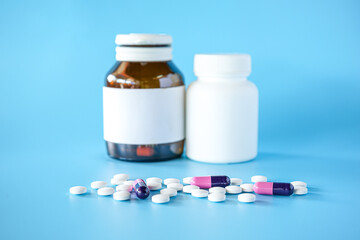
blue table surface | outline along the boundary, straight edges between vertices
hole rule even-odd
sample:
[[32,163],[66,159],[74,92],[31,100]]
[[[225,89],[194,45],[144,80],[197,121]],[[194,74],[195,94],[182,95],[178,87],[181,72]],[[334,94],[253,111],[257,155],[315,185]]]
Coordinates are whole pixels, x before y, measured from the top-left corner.
[[[281,0],[269,1],[211,0],[185,1],[131,1],[117,0],[103,1],[73,0],[51,1],[33,0],[0,1],[0,181],[2,188],[0,195],[0,239],[259,239],[360,239],[359,217],[360,213],[360,62],[360,1],[285,1]],[[174,37],[174,61],[184,74],[186,86],[197,78],[193,74],[193,56],[197,53],[249,53],[252,57],[252,73],[249,77],[259,88],[259,154],[255,160],[238,164],[213,165],[196,162],[185,158],[162,162],[140,163],[118,161],[107,157],[102,134],[102,87],[105,74],[115,62],[114,40],[116,33],[168,33]],[[99,180],[109,181],[115,173],[128,173],[131,179],[157,176],[162,178],[225,174],[249,182],[252,175],[266,175],[270,181],[286,182],[300,180],[308,183],[309,193],[304,196],[258,196],[254,204],[238,203],[236,195],[228,196],[225,203],[214,203],[181,193],[165,205],[153,204],[150,199],[118,202],[109,197],[99,197],[92,190],[85,196],[73,196],[68,193],[71,186],[83,185],[89,188],[92,181]]]

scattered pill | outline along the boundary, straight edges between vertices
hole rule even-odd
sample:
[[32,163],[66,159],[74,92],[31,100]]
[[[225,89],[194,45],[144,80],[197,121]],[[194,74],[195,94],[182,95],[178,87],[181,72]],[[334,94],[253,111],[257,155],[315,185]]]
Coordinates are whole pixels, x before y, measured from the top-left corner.
[[127,191],[120,191],[113,193],[113,199],[116,200],[122,201],[127,200],[131,199],[130,198],[130,193]]
[[171,183],[167,185],[167,188],[173,188],[177,190],[177,191],[181,191],[183,189],[183,185],[179,183]]
[[115,179],[116,179],[120,180],[125,181],[129,179],[129,175],[127,174],[116,174],[112,177]]
[[222,187],[211,187],[213,188],[209,188],[209,193],[219,193],[224,194],[226,193],[226,189]]
[[187,193],[191,193],[194,189],[199,189],[199,187],[194,185],[187,185],[183,187],[183,192]]
[[75,187],[71,187],[69,190],[70,193],[73,194],[78,195],[83,194],[87,192],[87,188],[83,186],[73,186]]
[[201,188],[221,187],[225,187],[229,185],[230,185],[230,178],[227,176],[202,176],[200,177],[193,177],[191,181],[191,185],[195,185],[200,187]]
[[125,181],[125,180],[114,178],[111,179],[111,184],[114,185],[119,185],[124,183]]
[[177,194],[177,190],[172,188],[166,188],[159,191],[161,192],[159,193],[169,195],[171,197],[176,196]]
[[192,196],[200,198],[203,198],[208,196],[208,191],[203,189],[194,189],[191,193]]
[[267,177],[265,176],[260,175],[256,175],[256,176],[251,177],[251,182],[255,182],[253,183],[260,182],[267,182]]
[[106,186],[108,184],[104,181],[95,181],[91,183],[91,188],[96,189],[98,189]]
[[161,178],[155,177],[149,177],[151,178],[147,178],[146,181],[147,182],[157,182],[162,183],[163,180]]
[[161,182],[149,181],[151,182],[147,182],[147,185],[149,189],[155,191],[153,190],[158,190],[162,188],[162,186]]
[[294,189],[294,194],[297,195],[304,195],[308,193],[308,188],[304,187],[298,187]]
[[242,192],[253,192],[253,184],[247,183],[243,184],[241,184],[240,187],[242,188]]
[[114,188],[110,187],[101,187],[103,188],[99,188],[97,191],[97,194],[101,196],[105,196],[112,195],[114,192],[115,191]]
[[274,195],[281,195],[288,196],[294,193],[294,188],[292,184],[288,183],[267,182],[256,182],[253,188],[253,189],[257,194]]
[[122,184],[124,185],[120,185],[116,186],[116,191],[126,191],[131,192],[132,190],[132,186],[126,185]]
[[216,192],[214,193],[210,193],[208,196],[208,200],[214,202],[222,202],[226,200],[226,195],[225,195],[221,193],[216,193]]
[[183,179],[183,184],[189,184],[187,185],[191,184],[192,177],[186,177],[184,178]]
[[294,181],[290,183],[296,188],[297,187],[307,187],[307,183],[300,181]]
[[237,178],[231,178],[230,181],[231,181],[231,185],[241,185],[243,181],[241,180],[243,179]]
[[233,194],[237,194],[242,192],[242,188],[239,186],[235,185],[231,185],[229,186],[228,186],[224,189],[226,189],[226,193]]
[[132,186],[134,184],[134,180],[128,180],[123,183],[125,185]]
[[241,193],[243,194],[239,194],[238,197],[238,201],[247,203],[254,202],[255,202],[256,198],[256,195],[255,194],[247,193]]
[[136,179],[133,184],[133,188],[135,193],[137,197],[141,199],[145,199],[150,195],[150,191],[145,182],[141,179]]
[[166,203],[170,201],[170,196],[166,194],[157,194],[153,196],[152,197],[152,202],[162,204],[162,203]]
[[180,180],[175,178],[168,178],[164,180],[164,184],[167,185],[171,183],[180,183]]

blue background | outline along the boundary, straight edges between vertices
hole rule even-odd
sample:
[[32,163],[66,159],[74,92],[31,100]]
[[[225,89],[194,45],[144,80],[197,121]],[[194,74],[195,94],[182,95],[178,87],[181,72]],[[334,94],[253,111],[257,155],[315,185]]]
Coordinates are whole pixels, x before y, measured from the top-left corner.
[[[360,1],[121,1],[64,1],[0,1],[0,77],[1,83],[0,106],[0,177],[2,188],[0,195],[0,239],[141,239],[265,239],[360,239],[359,216],[360,148]],[[174,39],[174,61],[185,75],[187,85],[195,79],[192,70],[194,53],[219,53],[236,52],[252,54],[253,72],[249,78],[258,86],[260,94],[259,153],[257,159],[247,163],[227,165],[211,165],[199,163],[184,158],[171,161],[151,163],[130,163],[113,160],[106,156],[102,133],[102,87],[105,74],[115,61],[114,41],[116,33],[170,33]],[[83,196],[69,196],[68,189],[75,184],[89,186],[93,180],[109,180],[114,173],[128,173],[131,178],[146,178],[151,176],[180,178],[197,175],[224,174],[249,181],[252,175],[263,174],[273,181],[303,180],[309,183],[309,194],[305,196],[279,197],[259,196],[255,204],[240,204],[235,196],[229,196],[225,203],[218,204],[181,194],[166,205],[152,204],[150,200],[141,201],[134,198],[128,202],[117,202],[107,197],[99,197],[93,193]]]

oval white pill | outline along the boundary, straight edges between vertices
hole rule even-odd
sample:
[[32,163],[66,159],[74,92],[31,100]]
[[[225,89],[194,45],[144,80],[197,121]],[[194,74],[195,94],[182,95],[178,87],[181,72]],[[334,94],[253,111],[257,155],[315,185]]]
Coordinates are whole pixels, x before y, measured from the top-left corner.
[[126,181],[121,179],[112,178],[111,180],[111,184],[114,185],[119,185],[124,183]]
[[91,188],[96,189],[98,189],[102,187],[104,187],[108,184],[104,181],[95,181],[91,183]]
[[163,194],[167,195],[171,197],[178,195],[177,194],[177,190],[172,188],[168,188],[160,190],[160,193]]
[[290,183],[295,187],[307,187],[307,183],[300,181],[294,181]]
[[242,192],[253,192],[253,184],[245,183],[247,184],[241,184],[240,187],[242,188]]
[[127,191],[121,191],[113,193],[113,199],[116,200],[122,201],[129,200],[130,198],[130,193]]
[[221,202],[226,200],[226,195],[225,195],[221,193],[210,193],[208,196],[208,200],[214,202]]
[[240,186],[234,185],[229,185],[231,186],[226,186],[226,188],[225,188],[227,193],[232,194],[237,194],[242,192],[242,188]]
[[253,183],[260,182],[267,182],[267,177],[265,176],[259,175],[255,175],[257,176],[252,176],[251,178],[251,182],[255,182]]
[[304,195],[308,193],[308,189],[305,187],[299,187],[294,189],[294,194],[297,195]]
[[101,188],[100,188],[97,190],[97,194],[101,196],[106,196],[111,195],[115,192],[114,188],[110,187],[103,187]]
[[231,178],[230,181],[231,181],[231,185],[241,185],[243,181],[242,179],[238,178]]
[[186,177],[184,178],[183,179],[183,184],[188,184],[189,185],[191,183],[192,177]]
[[187,193],[191,193],[194,189],[199,189],[199,187],[194,185],[187,185],[183,187],[183,192]]
[[161,178],[155,177],[149,177],[151,178],[147,178],[146,181],[147,182],[155,182],[162,183],[163,180]]
[[191,194],[192,196],[200,198],[207,197],[208,195],[208,191],[203,189],[194,189]]
[[209,188],[209,193],[219,193],[224,194],[226,193],[226,189],[222,187],[211,187],[213,188]]
[[158,190],[162,188],[162,186],[161,182],[157,182],[151,181],[146,183],[148,184],[147,185],[150,190]]
[[177,190],[177,191],[181,191],[183,189],[183,185],[179,183],[171,183],[167,185],[167,188],[173,188]]
[[73,186],[75,187],[71,187],[69,190],[69,191],[71,194],[75,194],[78,195],[83,194],[87,192],[87,188],[83,186]]
[[126,191],[131,192],[132,190],[132,186],[121,184],[123,185],[120,185],[116,186],[116,191]]
[[171,183],[180,183],[180,180],[175,178],[168,178],[164,180],[164,184],[167,185]]
[[242,193],[244,194],[239,194],[238,197],[238,201],[247,203],[254,202],[256,199],[256,195],[254,194],[246,193]]
[[127,174],[116,174],[112,177],[115,179],[121,180],[125,181],[129,179],[129,175]]
[[132,186],[134,182],[134,180],[128,180],[123,183],[125,185]]
[[170,201],[170,199],[169,195],[165,194],[157,194],[153,196],[152,197],[152,202],[157,203],[166,203]]

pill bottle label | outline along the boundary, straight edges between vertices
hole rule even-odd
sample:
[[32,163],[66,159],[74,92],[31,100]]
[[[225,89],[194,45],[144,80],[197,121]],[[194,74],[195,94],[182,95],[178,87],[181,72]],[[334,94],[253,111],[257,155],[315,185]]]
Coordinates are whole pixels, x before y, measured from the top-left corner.
[[122,144],[159,144],[180,141],[184,139],[185,86],[179,86],[177,87],[150,89],[124,89],[107,87],[103,87],[104,135],[104,139],[110,142]]

